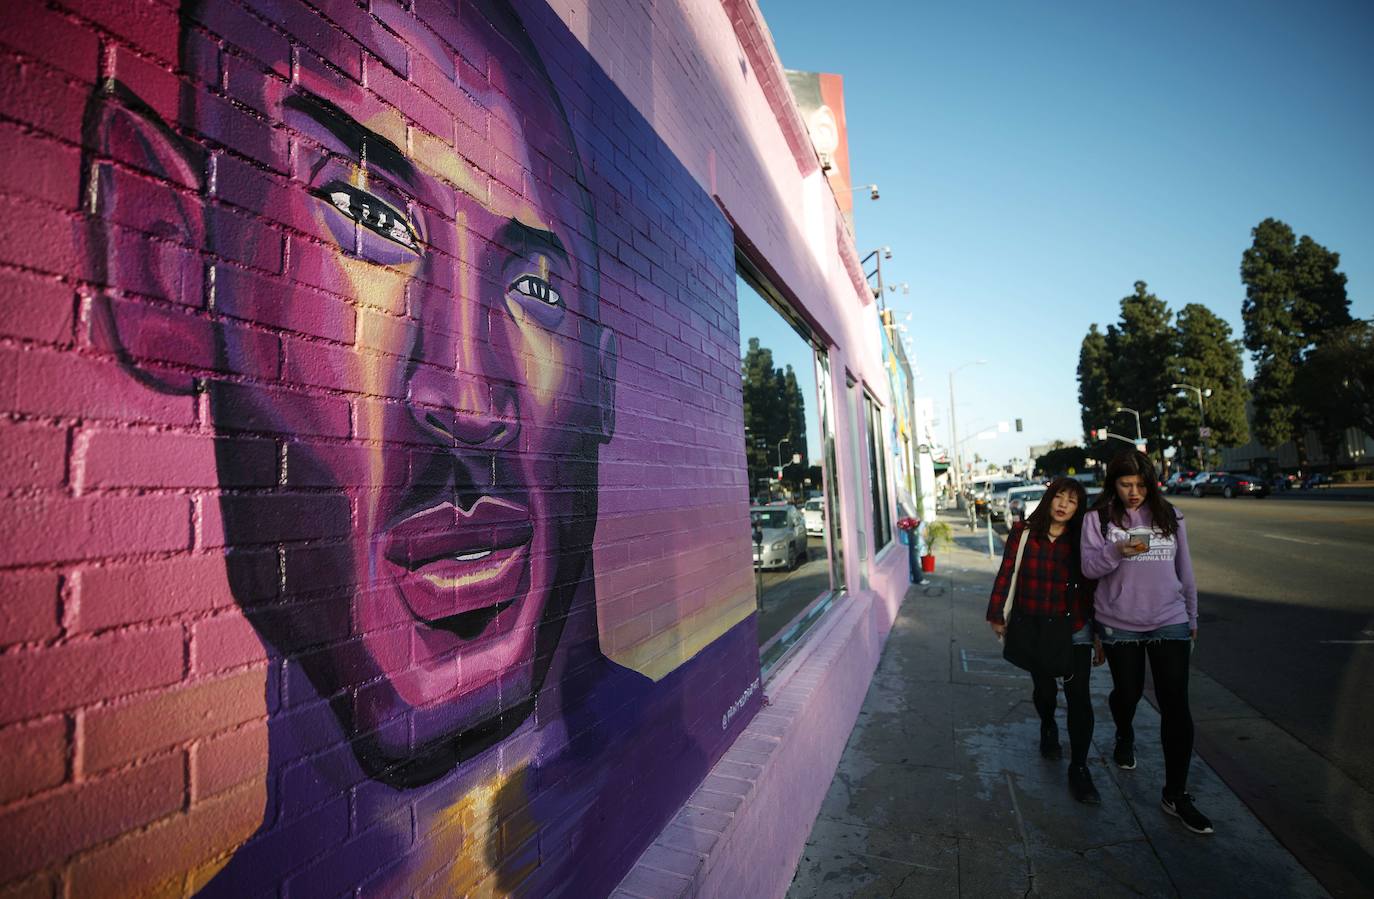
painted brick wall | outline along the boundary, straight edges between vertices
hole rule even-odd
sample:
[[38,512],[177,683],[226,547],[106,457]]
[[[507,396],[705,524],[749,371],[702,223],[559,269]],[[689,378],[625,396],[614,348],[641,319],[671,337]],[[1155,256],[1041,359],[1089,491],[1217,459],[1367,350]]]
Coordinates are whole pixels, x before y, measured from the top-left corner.
[[733,5],[477,0],[17,0],[0,6],[0,460],[0,895],[541,895],[607,893],[749,722],[760,701],[745,486],[734,265],[735,244],[754,246],[834,349],[835,364],[881,385],[831,209],[808,215],[824,187],[768,96],[776,57],[739,43]]

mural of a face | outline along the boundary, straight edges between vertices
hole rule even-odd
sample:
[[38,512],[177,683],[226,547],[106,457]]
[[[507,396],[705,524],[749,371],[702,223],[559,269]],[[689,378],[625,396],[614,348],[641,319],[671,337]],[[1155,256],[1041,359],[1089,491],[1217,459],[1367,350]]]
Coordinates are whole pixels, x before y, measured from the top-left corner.
[[[598,285],[590,204],[567,119],[539,56],[504,3],[465,4],[452,21],[469,50],[480,47],[485,78],[454,78],[456,58],[394,3],[388,22],[414,48],[432,48],[432,57],[417,61],[450,81],[441,102],[486,124],[480,169],[450,144],[400,122],[409,102],[435,104],[418,93],[389,100],[320,66],[301,65],[280,106],[281,124],[297,137],[291,178],[262,178],[263,187],[220,187],[283,221],[308,223],[314,237],[290,237],[286,277],[301,286],[266,299],[233,265],[217,265],[214,304],[220,317],[253,321],[272,315],[307,333],[282,338],[283,380],[326,388],[300,392],[211,381],[209,409],[218,431],[244,429],[285,435],[285,492],[347,511],[348,533],[271,553],[230,553],[230,581],[253,626],[329,700],[369,774],[399,784],[424,783],[500,739],[528,718],[576,596],[590,597],[590,550],[596,515],[598,445],[612,436],[615,343],[598,322]],[[228,543],[236,547],[277,545],[283,522],[228,498],[220,504]],[[217,351],[234,371],[252,371],[262,343],[249,328],[217,329]],[[205,219],[205,246],[220,258],[251,258],[253,237],[216,229]],[[217,457],[222,483],[236,484],[242,459],[227,450]],[[298,304],[298,310],[263,310],[266,303]]]

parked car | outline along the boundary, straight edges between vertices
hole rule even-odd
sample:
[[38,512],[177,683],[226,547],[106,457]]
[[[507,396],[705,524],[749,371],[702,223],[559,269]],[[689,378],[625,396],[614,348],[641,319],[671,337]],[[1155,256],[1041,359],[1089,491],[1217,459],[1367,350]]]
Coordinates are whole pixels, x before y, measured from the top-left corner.
[[1179,470],[1172,473],[1163,485],[1164,492],[1169,494],[1186,493],[1190,491],[1198,474],[1196,470]]
[[1269,487],[1257,476],[1245,474],[1215,473],[1193,491],[1195,495],[1221,495],[1227,498],[1243,495],[1251,495],[1261,499],[1269,494]]
[[825,511],[824,500],[819,497],[808,499],[803,508],[803,516],[807,534],[819,536],[824,534]]
[[1025,486],[1013,488],[1007,491],[1007,512],[1010,521],[1024,521],[1032,514],[1047,491],[1046,486]]
[[1227,472],[1221,471],[1206,471],[1198,474],[1194,479],[1189,491],[1193,496],[1198,497],[1204,495],[1203,486],[1212,478],[1228,474]]
[[800,511],[791,505],[751,506],[750,513],[751,524],[755,536],[754,545],[754,566],[761,568],[779,568],[791,570],[807,557],[807,539],[806,526]]
[[1318,472],[1313,474],[1304,481],[1302,485],[1302,489],[1311,489],[1331,485],[1333,480],[1330,474]]
[[980,517],[986,514],[989,497],[991,490],[991,481],[984,481],[972,482],[967,488],[967,499],[972,502],[976,514]]
[[987,504],[991,517],[995,520],[1006,520],[1008,504],[1008,491],[1014,488],[1027,486],[1027,481],[1018,478],[995,481],[990,483]]

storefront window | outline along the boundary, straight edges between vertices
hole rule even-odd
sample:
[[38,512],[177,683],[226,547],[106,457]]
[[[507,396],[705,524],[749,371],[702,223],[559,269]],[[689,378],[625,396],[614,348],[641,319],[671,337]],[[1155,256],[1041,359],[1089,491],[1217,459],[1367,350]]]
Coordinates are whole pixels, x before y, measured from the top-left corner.
[[890,513],[887,474],[887,454],[884,447],[884,430],[882,426],[881,409],[868,394],[864,394],[864,402],[867,424],[873,528],[875,550],[880,550],[891,541],[891,517]]
[[835,570],[844,563],[838,552],[838,529],[834,523],[837,494],[831,489],[834,451],[825,382],[817,378],[825,368],[823,352],[814,345],[805,327],[756,273],[746,270],[737,279],[745,437],[760,645],[765,670],[824,612],[840,582]]

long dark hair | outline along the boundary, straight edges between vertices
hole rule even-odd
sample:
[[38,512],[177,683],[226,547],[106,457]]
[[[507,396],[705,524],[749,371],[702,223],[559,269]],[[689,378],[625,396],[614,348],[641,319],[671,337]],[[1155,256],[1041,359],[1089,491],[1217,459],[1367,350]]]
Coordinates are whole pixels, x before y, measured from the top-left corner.
[[1066,492],[1073,494],[1078,502],[1074,515],[1066,525],[1067,532],[1073,539],[1073,544],[1077,545],[1078,532],[1087,508],[1086,490],[1079,480],[1068,477],[1057,477],[1050,483],[1036,508],[1026,519],[1026,528],[1038,536],[1046,536],[1052,521],[1052,502],[1059,493]]
[[1166,536],[1172,537],[1177,533],[1179,516],[1176,510],[1163,496],[1159,489],[1157,474],[1154,466],[1147,455],[1136,450],[1125,450],[1113,458],[1107,466],[1104,488],[1094,506],[1094,510],[1105,510],[1110,521],[1123,529],[1126,510],[1116,491],[1116,481],[1123,477],[1140,475],[1146,492],[1143,506],[1149,511],[1153,526]]

